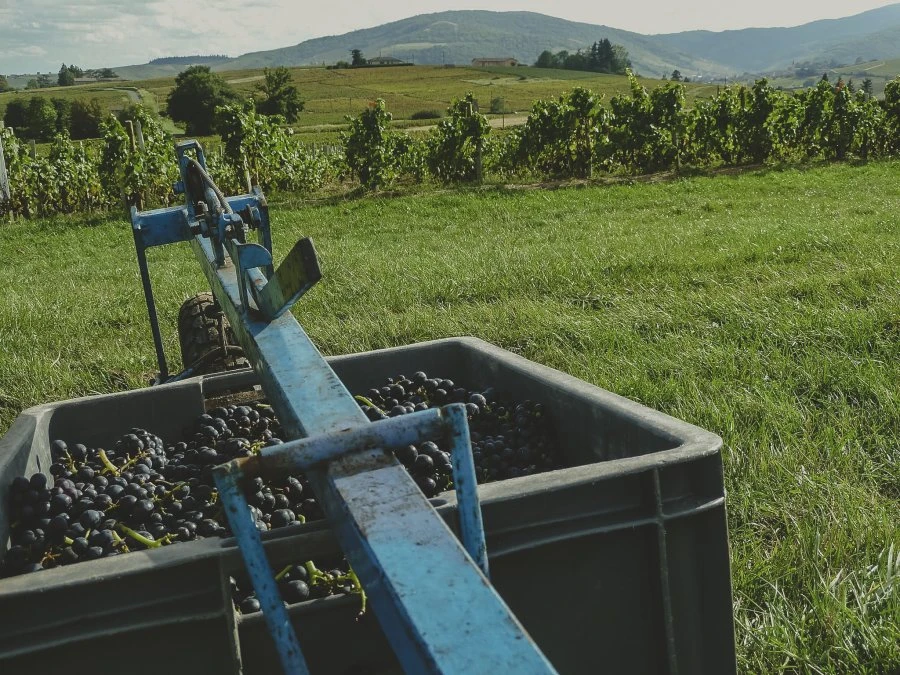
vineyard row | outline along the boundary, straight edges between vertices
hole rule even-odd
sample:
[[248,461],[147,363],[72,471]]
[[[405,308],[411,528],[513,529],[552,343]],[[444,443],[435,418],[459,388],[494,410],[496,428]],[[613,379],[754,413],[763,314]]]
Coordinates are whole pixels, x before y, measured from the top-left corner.
[[[390,128],[391,116],[381,100],[352,120],[342,136],[342,153],[323,153],[303,143],[275,117],[263,116],[249,104],[219,108],[218,129],[223,141],[222,151],[208,156],[211,173],[227,193],[243,192],[250,181],[264,189],[313,193],[326,185],[355,182],[370,190],[399,181],[477,182],[490,175],[502,180],[536,178],[592,178],[601,174],[634,175],[693,167],[802,162],[809,160],[900,156],[900,77],[887,85],[881,102],[842,83],[820,82],[816,87],[797,93],[784,93],[760,79],[751,87],[727,87],[687,109],[682,84],[671,82],[648,91],[632,76],[630,93],[613,96],[608,103],[582,87],[553,100],[535,101],[525,124],[502,135],[494,134],[471,93],[452,103],[445,118],[428,134],[399,132]],[[143,143],[135,146],[121,122],[111,115],[102,124],[102,142],[98,148],[86,148],[63,135],[56,136],[46,157],[34,157],[9,129],[0,130],[9,179],[10,199],[0,202],[0,214],[29,217],[103,210],[139,202],[145,206],[168,205],[176,199],[172,189],[178,173],[170,138],[155,115],[140,108],[133,112],[143,131]]]

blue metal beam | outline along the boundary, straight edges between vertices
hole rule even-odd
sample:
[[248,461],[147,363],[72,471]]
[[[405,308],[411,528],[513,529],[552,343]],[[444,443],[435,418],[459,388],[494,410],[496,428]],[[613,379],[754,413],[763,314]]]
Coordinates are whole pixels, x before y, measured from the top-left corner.
[[[552,667],[397,460],[384,450],[376,449],[336,459],[325,468],[310,470],[307,476],[349,561],[363,584],[372,606],[405,671],[413,673],[552,673]],[[191,240],[194,251],[218,301],[258,375],[289,439],[339,432],[370,424],[358,405],[289,312],[269,322],[240,304],[239,284],[230,259],[217,269],[211,241],[199,236]],[[261,290],[267,280],[259,270],[247,270],[251,283]],[[238,538],[245,554],[259,542]]]

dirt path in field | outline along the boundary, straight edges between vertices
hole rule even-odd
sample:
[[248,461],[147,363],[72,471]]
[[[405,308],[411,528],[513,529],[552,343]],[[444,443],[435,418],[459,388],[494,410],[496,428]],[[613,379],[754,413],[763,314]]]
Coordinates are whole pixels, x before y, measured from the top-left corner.
[[[528,119],[528,115],[523,115],[517,114],[515,115],[507,115],[504,117],[495,117],[489,118],[488,122],[492,128],[502,128],[516,126],[523,124]],[[404,131],[429,131],[435,129],[437,124],[408,127]]]
[[246,77],[227,80],[228,84],[237,84],[250,82],[264,79],[265,75],[257,75],[255,76],[250,76]]
[[104,90],[113,91],[121,91],[125,93],[128,97],[131,102],[138,105],[142,104],[142,98],[140,94],[136,89],[123,87],[111,87],[107,88],[104,88]]

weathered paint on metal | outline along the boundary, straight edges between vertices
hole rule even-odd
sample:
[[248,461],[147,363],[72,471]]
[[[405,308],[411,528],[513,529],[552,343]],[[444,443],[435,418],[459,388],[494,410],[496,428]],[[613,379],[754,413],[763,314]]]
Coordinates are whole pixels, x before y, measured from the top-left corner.
[[215,468],[213,473],[220,499],[225,507],[226,516],[233,532],[240,542],[249,542],[242,547],[243,558],[270,632],[273,637],[284,672],[290,675],[308,675],[309,672],[298,641],[263,549],[260,535],[239,484],[241,473],[239,465],[229,463]]
[[[265,475],[276,475],[291,471],[306,471],[354,452],[401,446],[420,442],[422,438],[436,437],[447,428],[446,409],[430,409],[383,420],[378,423],[345,429],[322,435],[300,439],[261,449],[254,469]],[[249,474],[248,468],[244,466],[244,473]]]
[[462,541],[466,550],[484,574],[488,577],[488,561],[475,472],[465,406],[456,402],[439,409],[425,410],[380,421],[376,424],[342,430],[323,435],[300,439],[262,449],[257,457],[236,460],[245,475],[283,476],[285,472],[307,471],[350,454],[418,443],[424,438],[446,437],[450,440],[454,486],[457,493]]
[[254,295],[259,310],[269,319],[276,318],[289,309],[300,297],[314,286],[322,277],[313,243],[309,238],[303,238],[297,242],[266,285]]
[[[406,672],[422,673],[553,673],[552,667],[398,461],[379,447],[341,456],[306,473],[349,562],[358,575],[381,624]],[[224,242],[218,229],[191,236],[191,245],[214,294],[259,378],[289,440],[326,435],[370,426],[369,420],[289,311],[270,320],[241,301],[240,274],[255,293],[264,289],[272,272],[253,267],[241,271],[228,256],[223,258]],[[216,469],[216,479],[223,488],[220,494],[244,556],[287,672],[298,672],[293,653],[300,653],[284,612],[250,512],[236,482],[243,468],[251,469],[256,461],[236,462]],[[209,198],[210,186],[205,184],[197,197],[197,170],[189,177],[186,150],[196,148],[199,165],[206,166],[199,144],[187,142],[177,146],[187,206],[147,218],[147,214],[132,214],[139,250],[138,231],[160,228],[154,241],[184,236],[183,224],[196,222],[195,203]],[[309,281],[299,277],[302,254],[297,253],[272,292],[270,309],[279,309]],[[470,460],[454,467],[454,477],[464,486],[475,487],[470,445],[458,439],[468,433],[463,411],[451,419],[454,448]],[[255,206],[269,236],[265,201],[260,195],[238,198],[252,221]],[[239,204],[222,196],[236,214]],[[477,491],[471,495],[477,511]],[[467,519],[466,529],[477,524]]]
[[454,486],[457,496],[460,531],[463,545],[485,576],[489,577],[488,559],[481,510],[477,490],[477,482],[465,406],[448,406],[446,413],[449,421]]
[[[376,614],[402,665],[410,673],[544,673],[555,671],[397,460],[378,449],[340,458],[323,469],[309,470],[308,477],[346,556],[362,582]],[[196,236],[191,243],[221,306],[255,369],[286,433],[291,439],[351,429],[371,423],[289,312],[270,322],[240,307],[234,265],[215,268],[209,241]],[[255,544],[239,540],[242,551]],[[263,277],[258,270],[248,270],[250,276]]]

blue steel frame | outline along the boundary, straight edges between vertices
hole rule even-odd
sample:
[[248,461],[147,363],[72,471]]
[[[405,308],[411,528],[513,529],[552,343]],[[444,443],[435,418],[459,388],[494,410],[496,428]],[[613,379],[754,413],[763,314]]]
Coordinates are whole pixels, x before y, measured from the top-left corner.
[[[188,239],[216,298],[257,374],[290,442],[251,458],[215,468],[219,492],[287,673],[306,673],[306,667],[248,508],[238,482],[243,473],[305,467],[308,479],[403,668],[411,673],[554,673],[553,668],[487,580],[486,554],[465,412],[458,406],[371,424],[287,308],[320,277],[311,242],[298,243],[276,272],[272,270],[267,208],[261,192],[227,199],[197,178],[205,164],[200,146],[191,141],[177,146],[186,206],[141,213],[132,210],[133,229],[162,376],[165,370],[144,248]],[[422,433],[438,430],[450,437],[464,548],[391,453],[383,449],[396,441],[423,438]],[[243,219],[233,217],[241,211],[256,222],[267,257],[256,250],[243,256]],[[186,154],[194,149],[196,160]]]

